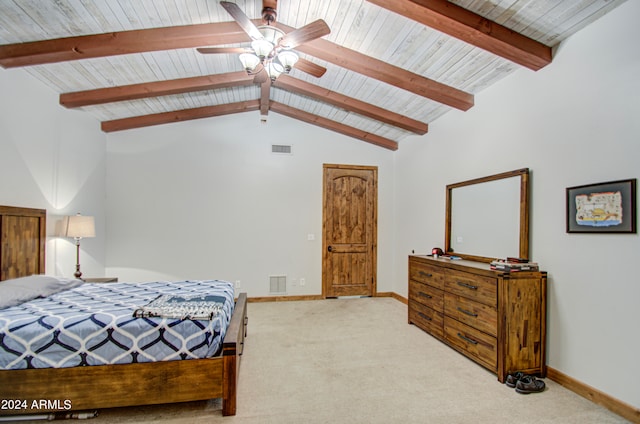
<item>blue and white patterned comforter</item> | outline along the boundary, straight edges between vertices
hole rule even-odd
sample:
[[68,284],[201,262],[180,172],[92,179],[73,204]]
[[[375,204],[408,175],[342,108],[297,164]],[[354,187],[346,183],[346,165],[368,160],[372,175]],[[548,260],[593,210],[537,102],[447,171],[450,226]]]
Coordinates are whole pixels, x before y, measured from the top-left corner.
[[[0,310],[0,369],[59,368],[80,366],[178,360],[209,357],[214,356],[220,348],[234,308],[234,291],[232,283],[216,280],[200,281],[92,284],[86,283],[76,288]],[[179,295],[206,294],[223,296],[227,299],[221,311],[210,320],[184,320],[172,318],[133,318],[133,312],[162,294]]]

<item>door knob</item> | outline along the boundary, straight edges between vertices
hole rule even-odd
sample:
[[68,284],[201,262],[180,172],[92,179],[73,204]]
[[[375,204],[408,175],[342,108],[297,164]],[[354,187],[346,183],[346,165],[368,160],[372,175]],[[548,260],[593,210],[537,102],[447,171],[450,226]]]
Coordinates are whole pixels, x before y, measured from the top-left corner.
[[334,251],[333,250],[332,246],[328,246],[327,250],[330,252]]

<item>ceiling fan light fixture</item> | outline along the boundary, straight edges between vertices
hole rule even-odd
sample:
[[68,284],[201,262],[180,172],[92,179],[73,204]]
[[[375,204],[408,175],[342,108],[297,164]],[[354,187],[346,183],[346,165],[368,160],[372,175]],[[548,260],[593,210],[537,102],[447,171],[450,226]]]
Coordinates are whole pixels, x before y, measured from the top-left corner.
[[239,59],[241,62],[244,68],[248,73],[253,72],[260,62],[260,58],[254,54],[250,53],[244,53],[239,55]]
[[271,81],[275,81],[278,77],[278,76],[284,72],[284,66],[279,63],[275,61],[270,61],[269,63],[265,65],[265,68],[269,77]]
[[[320,19],[288,33],[275,26],[277,14],[275,7],[278,1],[268,2],[264,1],[262,14],[264,25],[256,26],[237,4],[229,1],[220,1],[220,5],[227,11],[240,27],[252,40],[251,49],[241,48],[220,48],[198,49],[201,53],[222,53],[235,52],[242,53],[239,58],[248,75],[257,75],[253,82],[261,84],[267,81],[263,76],[258,74],[264,70],[272,82],[282,73],[289,73],[299,60],[297,54],[288,50],[331,33],[330,29],[324,20]],[[302,71],[318,77],[322,75],[326,69],[306,61]]]
[[265,39],[254,40],[251,44],[252,48],[254,51],[256,56],[260,57],[260,61],[264,61],[270,55],[274,48],[274,44],[269,41]]
[[268,41],[275,46],[279,44],[280,40],[285,36],[285,32],[274,26],[265,25],[257,27],[264,39]]
[[284,50],[279,52],[277,58],[284,68],[284,73],[289,73],[298,60],[299,58],[297,54],[289,50]]

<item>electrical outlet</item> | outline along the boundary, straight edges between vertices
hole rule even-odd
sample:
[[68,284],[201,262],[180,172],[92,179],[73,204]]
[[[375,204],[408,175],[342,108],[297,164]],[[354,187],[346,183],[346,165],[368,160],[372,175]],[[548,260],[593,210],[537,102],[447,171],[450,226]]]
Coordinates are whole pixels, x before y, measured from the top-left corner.
[[240,280],[236,280],[235,283],[235,288],[238,289],[241,287],[241,282]]
[[300,278],[299,281],[300,286],[304,286],[306,282],[304,278]]

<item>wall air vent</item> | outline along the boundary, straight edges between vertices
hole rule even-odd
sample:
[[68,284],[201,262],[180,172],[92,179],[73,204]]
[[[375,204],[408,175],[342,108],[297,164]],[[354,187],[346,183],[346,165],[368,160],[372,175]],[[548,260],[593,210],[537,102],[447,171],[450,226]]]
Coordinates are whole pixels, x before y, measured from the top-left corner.
[[270,279],[270,289],[269,294],[286,294],[286,275],[274,275],[269,277]]
[[271,149],[272,153],[278,154],[282,154],[291,155],[292,153],[292,146],[290,145],[277,145],[275,144],[271,146]]

